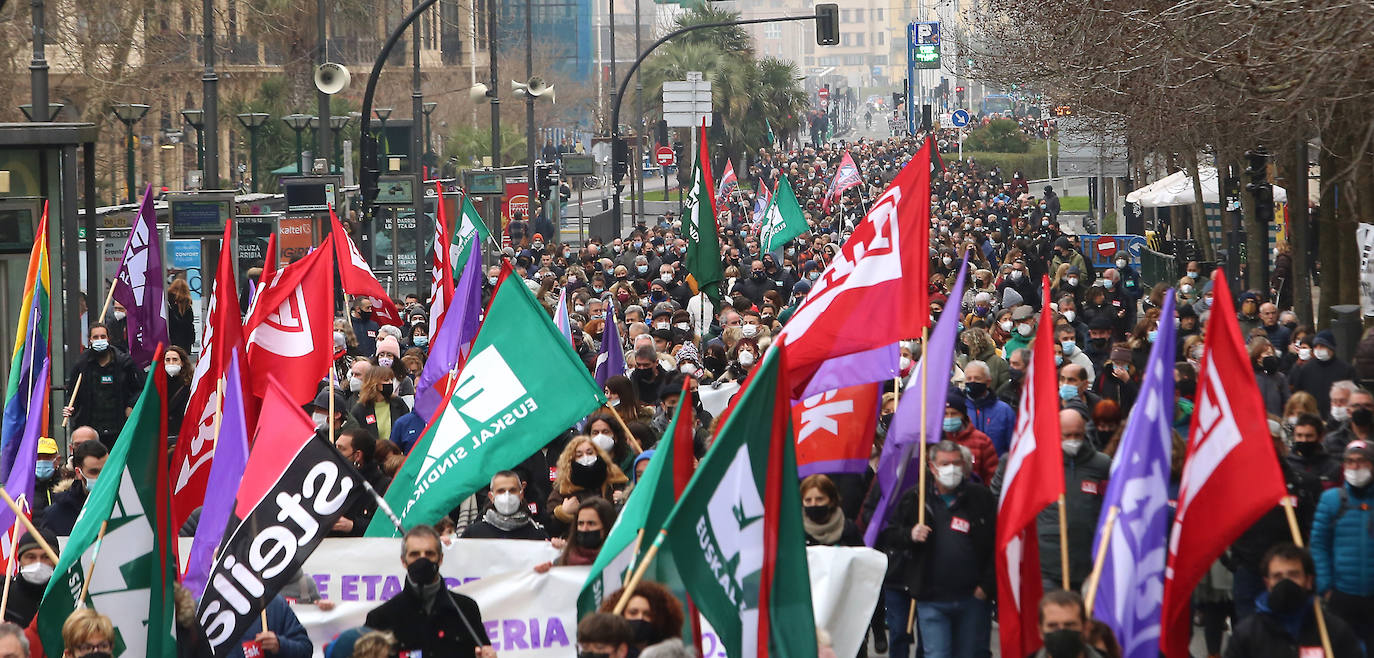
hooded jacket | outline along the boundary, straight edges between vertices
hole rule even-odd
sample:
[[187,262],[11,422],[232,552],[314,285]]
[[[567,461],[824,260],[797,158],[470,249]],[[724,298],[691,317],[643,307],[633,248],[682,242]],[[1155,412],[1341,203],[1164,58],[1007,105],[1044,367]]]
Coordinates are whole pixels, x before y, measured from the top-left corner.
[[1344,482],[1340,487],[1323,491],[1316,509],[1311,534],[1311,549],[1316,568],[1318,593],[1336,589],[1343,593],[1365,597],[1374,596],[1374,533],[1374,484],[1359,490]]

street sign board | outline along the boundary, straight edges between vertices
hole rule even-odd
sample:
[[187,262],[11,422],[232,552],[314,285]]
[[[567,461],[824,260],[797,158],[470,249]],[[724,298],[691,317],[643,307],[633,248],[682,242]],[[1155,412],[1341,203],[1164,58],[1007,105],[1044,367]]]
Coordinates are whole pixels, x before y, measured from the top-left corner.
[[561,159],[562,165],[562,174],[568,176],[586,176],[594,174],[594,167],[595,163],[592,155],[580,154],[573,154],[569,153],[563,155]]
[[675,161],[675,155],[672,149],[666,146],[659,146],[655,152],[655,162],[662,167],[672,166]]
[[830,90],[824,87],[822,87],[818,90],[818,94],[821,99],[828,99],[830,95]]
[[710,81],[702,79],[701,73],[688,71],[686,81],[664,81],[663,86],[663,114],[666,125],[670,127],[696,127],[704,123],[708,126],[712,125],[712,87]]
[[963,109],[959,109],[950,114],[950,122],[956,127],[963,127],[969,124],[970,118],[968,111]]
[[908,27],[909,63],[913,69],[937,69],[941,68],[940,53],[940,24],[936,22],[911,22]]
[[499,196],[506,194],[506,183],[503,173],[499,171],[482,171],[466,170],[464,174],[464,186],[469,194],[480,196],[486,195]]

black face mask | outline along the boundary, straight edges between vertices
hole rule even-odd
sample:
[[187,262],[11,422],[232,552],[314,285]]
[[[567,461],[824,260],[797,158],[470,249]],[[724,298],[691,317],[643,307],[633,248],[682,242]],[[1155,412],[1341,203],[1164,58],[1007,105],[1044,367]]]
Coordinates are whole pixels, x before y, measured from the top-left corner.
[[1019,384],[1022,380],[1024,376],[1024,371],[1020,369],[1010,368],[1009,371],[1009,377],[1011,382]]
[[93,652],[84,654],[83,658],[113,658],[113,654],[109,652],[102,651]]
[[826,522],[829,519],[832,512],[829,506],[822,505],[820,506],[805,506],[803,508],[805,515],[811,522],[819,524]]
[[1308,593],[1300,584],[1286,578],[1273,586],[1269,591],[1269,608],[1277,614],[1290,614],[1300,609],[1307,599]]
[[393,395],[394,391],[394,385],[390,383],[386,383],[381,385],[381,393],[384,398],[389,398]]
[[605,462],[598,458],[592,465],[584,465],[574,461],[571,465],[570,480],[574,485],[586,489],[595,489],[600,487],[606,479],[607,469]]
[[1353,409],[1351,413],[1351,422],[1356,425],[1363,427],[1367,427],[1374,423],[1374,411],[1362,407]]
[[1196,380],[1186,379],[1177,382],[1175,384],[1178,394],[1183,397],[1189,398],[1193,397],[1196,391]]
[[582,548],[591,549],[599,549],[603,542],[602,532],[598,530],[592,531],[586,531],[578,530],[576,533],[578,543]]
[[407,567],[407,574],[410,581],[418,585],[427,585],[433,583],[439,574],[439,565],[427,558],[421,557],[410,563]]
[[578,658],[610,658],[611,654],[604,652],[582,651],[578,651]]
[[1308,457],[1321,454],[1323,445],[1319,442],[1293,442],[1292,449],[1295,454],[1304,457]]
[[1272,375],[1278,370],[1279,360],[1276,356],[1269,355],[1264,357],[1260,360],[1259,364],[1263,372]]
[[656,631],[650,622],[642,619],[635,619],[628,622],[633,632],[635,645],[647,645],[656,643],[659,639]]
[[988,392],[988,385],[981,382],[966,382],[966,390],[969,396],[973,398],[981,398]]
[[1081,631],[1067,629],[1053,631],[1045,634],[1043,639],[1046,652],[1050,658],[1075,658],[1083,653],[1083,640]]
[[725,360],[717,356],[709,356],[701,359],[701,365],[712,372],[720,372],[725,366]]
[[880,422],[884,428],[889,427],[894,414],[889,413],[887,414],[882,414],[880,418]]

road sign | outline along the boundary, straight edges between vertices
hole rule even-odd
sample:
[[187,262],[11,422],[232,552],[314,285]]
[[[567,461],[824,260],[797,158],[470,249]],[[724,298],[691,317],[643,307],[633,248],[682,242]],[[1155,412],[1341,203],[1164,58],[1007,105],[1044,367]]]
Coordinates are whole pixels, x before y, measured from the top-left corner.
[[664,81],[663,86],[663,114],[666,125],[670,127],[696,127],[704,123],[708,126],[712,126],[712,83],[708,80],[704,80],[700,72],[689,71],[685,81]]
[[672,166],[675,162],[675,155],[673,150],[667,146],[659,146],[655,152],[655,160],[658,165],[663,167]]
[[830,95],[830,90],[822,86],[818,91],[819,98],[824,99],[828,99]]
[[963,109],[957,109],[951,115],[951,123],[956,127],[963,127],[969,124],[970,118],[968,111]]
[[1117,243],[1115,238],[1109,235],[1105,235],[1098,238],[1096,244],[1097,252],[1106,256],[1110,257],[1116,253],[1117,249]]
[[938,22],[913,22],[908,25],[908,57],[910,68],[919,69],[937,69],[941,68],[940,55],[940,46],[941,42],[940,27]]

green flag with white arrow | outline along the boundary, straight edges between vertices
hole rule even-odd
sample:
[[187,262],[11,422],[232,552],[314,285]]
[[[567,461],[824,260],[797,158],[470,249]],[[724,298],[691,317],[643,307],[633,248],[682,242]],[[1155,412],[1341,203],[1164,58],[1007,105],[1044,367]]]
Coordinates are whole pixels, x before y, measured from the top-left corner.
[[760,231],[760,242],[763,253],[770,253],[782,248],[785,243],[808,230],[809,226],[786,176],[783,175],[765,213]]

